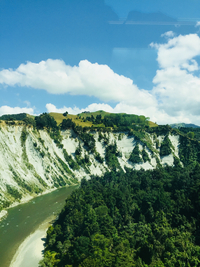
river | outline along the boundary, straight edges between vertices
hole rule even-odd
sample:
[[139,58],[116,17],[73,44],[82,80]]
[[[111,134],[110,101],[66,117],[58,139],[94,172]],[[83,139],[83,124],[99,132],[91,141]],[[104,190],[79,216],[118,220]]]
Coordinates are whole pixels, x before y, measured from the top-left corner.
[[58,189],[52,192],[35,198],[26,203],[18,205],[18,206],[8,209],[8,214],[6,218],[0,222],[0,267],[9,267],[12,259],[14,256],[19,246],[28,236],[39,228],[43,222],[48,220],[52,219],[52,215],[57,215],[61,210],[65,204],[65,200],[77,186],[67,187]]

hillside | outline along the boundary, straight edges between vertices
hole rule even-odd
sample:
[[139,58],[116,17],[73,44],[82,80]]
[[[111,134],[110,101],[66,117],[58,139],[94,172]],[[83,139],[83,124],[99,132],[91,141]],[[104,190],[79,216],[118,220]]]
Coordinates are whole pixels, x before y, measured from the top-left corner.
[[180,127],[184,128],[182,127],[189,128],[200,128],[200,126],[193,124],[179,123],[174,123],[176,124],[171,124],[169,125],[173,128],[182,128]]
[[33,118],[35,117],[26,113],[21,113],[19,114],[14,114],[4,115],[0,116],[0,120],[10,120],[8,121],[16,120],[20,121],[28,117],[29,118]]
[[106,172],[102,177],[93,176],[91,180],[82,180],[80,188],[76,190],[67,198],[65,206],[54,223],[48,229],[45,247],[44,258],[40,263],[39,267],[64,267],[82,267],[86,266],[105,267],[169,267],[186,266],[195,267],[200,266],[200,233],[199,229],[200,203],[199,195],[200,185],[200,164],[189,168],[172,167],[160,168],[146,171],[142,170],[138,171],[128,168],[125,173],[121,171]]
[[[74,122],[76,126],[87,127],[103,127],[103,128],[107,127],[122,126],[120,127],[126,126],[143,125],[151,127],[155,127],[158,125],[155,123],[151,122],[148,118],[144,116],[140,116],[132,114],[120,113],[110,113],[100,110],[101,111],[92,112],[86,111],[82,113],[75,115],[68,114],[64,115],[59,113],[50,113],[50,114],[56,121],[58,125],[64,120],[62,119],[70,119]],[[111,123],[112,120],[115,123]],[[115,125],[118,123],[120,125]]]
[[[139,170],[140,169],[154,169],[160,166],[186,166],[196,161],[200,161],[200,149],[199,142],[193,139],[187,137],[184,133],[180,133],[168,126],[149,127],[147,124],[148,120],[143,116],[127,116],[112,114],[105,113],[101,118],[97,117],[100,114],[96,113],[96,117],[91,121],[84,117],[86,114],[64,116],[61,114],[54,114],[50,115],[46,113],[34,118],[25,118],[21,121],[10,120],[2,120],[0,124],[0,151],[1,155],[0,168],[0,186],[1,202],[0,209],[6,208],[13,203],[18,203],[24,199],[62,186],[79,183],[83,177],[90,179],[91,175],[97,175],[101,176],[108,171],[115,170],[121,170],[125,173],[127,168]],[[73,121],[84,120],[83,123],[92,123],[91,127],[82,127]],[[95,127],[94,121],[99,118],[101,127]],[[59,127],[52,116],[54,116],[60,125]],[[127,122],[131,125],[126,126]]]

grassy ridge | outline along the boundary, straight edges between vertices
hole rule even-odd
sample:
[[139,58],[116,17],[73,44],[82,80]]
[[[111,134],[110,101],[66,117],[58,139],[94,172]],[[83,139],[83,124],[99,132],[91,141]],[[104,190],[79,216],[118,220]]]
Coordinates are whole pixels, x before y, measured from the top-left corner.
[[[71,119],[77,126],[88,127],[93,127],[91,126],[98,127],[106,127],[102,124],[95,124],[90,121],[86,120],[87,117],[91,117],[93,116],[96,120],[97,115],[101,115],[101,117],[103,120],[105,116],[109,117],[109,115],[112,115],[116,113],[109,113],[101,110],[100,111],[92,112],[84,112],[77,115],[67,114],[67,116],[63,116],[63,114],[59,113],[50,113],[50,114],[56,121],[58,125],[64,120],[62,119]],[[151,121],[148,121],[149,127],[156,127],[159,126],[155,123]],[[126,115],[126,113],[117,113],[115,114],[122,115]],[[135,116],[134,114],[133,116]]]
[[93,125],[92,122],[86,121],[88,122],[83,122],[83,118],[79,117],[81,116],[69,114],[67,116],[63,116],[63,114],[59,113],[50,113],[50,114],[56,121],[58,125],[64,120],[62,119],[71,119],[73,123],[74,122],[77,126],[87,127],[91,127]]
[[86,118],[88,116],[92,116],[93,114],[94,118],[96,118],[97,115],[101,115],[103,119],[105,116],[106,115],[112,114],[107,112],[106,112],[102,110],[98,110],[100,111],[92,112],[84,112],[78,115],[81,116],[79,117]]
[[[89,127],[93,127],[91,126],[98,127],[105,127],[101,120],[101,123],[95,123],[94,121],[100,114],[102,121],[106,116],[106,118],[110,118],[116,115],[127,117],[137,117],[137,115],[132,114],[132,115],[124,113],[109,113],[102,110],[98,110],[100,111],[92,112],[86,111],[76,115],[68,114],[65,117],[62,113],[58,113],[52,112],[48,114],[53,117],[59,126],[62,123],[63,119],[71,119],[73,123],[74,122],[76,126]],[[19,113],[21,114],[16,114],[4,115],[0,117],[1,120],[10,121],[23,121],[27,118],[32,118],[32,119],[36,118],[32,115],[31,115],[24,113]],[[157,124],[151,121],[148,121],[148,126],[150,127],[154,127],[158,126]],[[91,118],[93,117],[94,120],[88,120],[88,117]],[[139,123],[134,123],[137,124]]]

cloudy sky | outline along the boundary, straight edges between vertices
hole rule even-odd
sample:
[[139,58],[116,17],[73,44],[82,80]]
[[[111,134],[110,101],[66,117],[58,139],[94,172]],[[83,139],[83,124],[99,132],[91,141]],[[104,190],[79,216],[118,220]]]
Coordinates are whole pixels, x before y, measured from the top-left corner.
[[63,112],[67,111],[72,114],[76,114],[86,110],[90,111],[103,110],[110,112],[124,112],[148,116],[151,120],[161,124],[180,122],[200,124],[200,0],[150,0],[72,0],[27,0],[0,0],[0,115],[25,112],[37,115],[44,112]]

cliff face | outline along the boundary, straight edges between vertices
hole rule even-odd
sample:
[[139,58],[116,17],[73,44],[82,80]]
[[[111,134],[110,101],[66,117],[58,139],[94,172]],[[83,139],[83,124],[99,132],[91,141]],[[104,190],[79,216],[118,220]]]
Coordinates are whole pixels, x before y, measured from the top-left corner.
[[[133,135],[126,133],[117,133],[107,132],[103,133],[95,132],[85,133],[93,137],[94,144],[93,150],[89,150],[84,141],[72,130],[60,131],[61,140],[59,146],[51,137],[48,131],[44,130],[37,130],[32,127],[21,125],[12,125],[0,124],[0,207],[1,209],[15,202],[19,202],[28,196],[35,196],[45,191],[66,185],[78,184],[82,177],[90,178],[90,175],[101,175],[112,168],[113,161],[117,162],[114,167],[126,171],[126,168],[145,169],[154,169],[158,164],[163,166],[168,165],[173,166],[175,158],[179,161],[179,145],[180,135],[167,134],[169,151],[163,154],[161,151],[166,138],[164,135],[157,136],[155,133],[145,133],[145,137],[141,141]],[[115,158],[109,158],[111,154]]]

